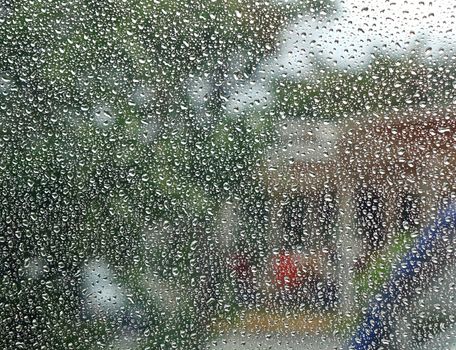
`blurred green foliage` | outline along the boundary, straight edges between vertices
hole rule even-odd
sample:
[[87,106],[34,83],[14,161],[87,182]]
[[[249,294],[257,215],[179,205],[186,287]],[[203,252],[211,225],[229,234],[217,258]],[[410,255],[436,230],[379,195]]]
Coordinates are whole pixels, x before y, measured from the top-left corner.
[[[273,116],[253,111],[246,115],[230,115],[223,109],[231,59],[241,50],[246,58],[241,68],[244,78],[253,75],[257,65],[275,50],[278,32],[295,11],[309,9],[310,3],[293,7],[254,2],[216,1],[76,1],[12,1],[2,5],[0,59],[1,191],[2,272],[0,305],[2,309],[1,345],[7,348],[89,349],[120,341],[118,329],[136,334],[143,348],[193,348],[207,340],[210,321],[231,302],[226,295],[231,292],[218,246],[212,237],[220,230],[216,219],[221,205],[231,197],[241,201],[248,231],[260,236],[265,227],[248,221],[264,203],[264,191],[256,174],[264,149],[273,139]],[[85,291],[81,286],[88,262],[94,260],[107,262],[129,297],[129,303],[116,315],[94,316],[84,310]],[[166,311],[148,286],[156,280],[164,280],[171,289],[182,288],[176,310]],[[188,92],[189,78],[201,74],[210,87],[200,107],[192,105]],[[43,265],[40,276],[30,276],[29,264]],[[154,229],[167,234],[153,236]],[[257,245],[250,242],[250,251]]]
[[434,62],[430,65],[424,63],[419,53],[413,52],[403,57],[390,57],[386,55],[373,55],[372,61],[364,69],[356,70],[329,69],[322,62],[316,61],[315,66],[315,73],[301,80],[283,78],[276,82],[277,104],[279,109],[290,117],[312,119],[338,120],[351,117],[356,114],[375,113],[382,113],[393,110],[403,110],[411,107],[432,108],[453,103],[454,97],[454,85],[456,81],[456,68],[453,62]]

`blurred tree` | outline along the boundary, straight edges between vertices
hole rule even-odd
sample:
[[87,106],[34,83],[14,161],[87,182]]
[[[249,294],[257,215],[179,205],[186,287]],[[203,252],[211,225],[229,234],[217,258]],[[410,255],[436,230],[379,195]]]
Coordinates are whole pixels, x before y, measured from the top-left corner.
[[330,69],[324,62],[318,61],[314,64],[314,73],[301,80],[285,78],[278,79],[275,84],[277,97],[275,109],[284,112],[290,117],[310,119],[321,119],[334,120],[347,118],[357,114],[375,113],[407,108],[412,106],[430,109],[451,103],[455,100],[454,85],[456,81],[456,67],[453,60],[424,62],[419,52],[415,51],[399,58],[390,57],[387,52],[375,55],[371,62],[363,69],[354,70]]
[[[277,36],[282,26],[300,11],[327,6],[319,2],[307,2],[303,5],[283,5],[264,2],[111,0],[39,1],[24,0],[1,3],[0,47],[1,203],[2,280],[0,285],[1,325],[1,343],[3,348],[95,348],[121,339],[119,334],[134,335],[142,346],[154,348],[195,348],[209,336],[208,327],[216,315],[225,311],[227,289],[223,282],[223,266],[212,237],[217,229],[216,214],[225,200],[232,197],[241,197],[243,210],[261,213],[266,199],[256,172],[264,148],[272,139],[274,114],[255,109],[239,114],[228,113],[225,106],[235,80],[247,80],[256,73],[256,68],[277,46]],[[85,281],[92,260],[110,265],[129,300],[118,313],[94,315],[87,311]],[[150,291],[166,280],[166,288],[178,290],[177,308],[164,310],[159,297]],[[246,233],[264,230],[264,223],[245,214]],[[189,93],[197,83],[196,99]]]

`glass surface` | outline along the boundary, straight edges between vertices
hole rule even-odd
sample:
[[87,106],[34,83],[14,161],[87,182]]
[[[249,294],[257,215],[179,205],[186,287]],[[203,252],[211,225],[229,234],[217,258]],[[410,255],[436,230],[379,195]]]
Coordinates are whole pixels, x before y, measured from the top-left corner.
[[7,0],[0,3],[0,349],[456,349],[456,52],[456,4],[452,1],[271,0],[194,0]]

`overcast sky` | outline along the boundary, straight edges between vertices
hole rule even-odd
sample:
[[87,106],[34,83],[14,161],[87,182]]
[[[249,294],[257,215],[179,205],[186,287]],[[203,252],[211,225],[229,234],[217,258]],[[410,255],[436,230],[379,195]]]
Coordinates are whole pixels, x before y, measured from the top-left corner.
[[314,54],[328,63],[338,68],[346,68],[361,69],[371,60],[371,53],[397,55],[407,53],[414,49],[418,51],[425,61],[431,62],[436,59],[443,60],[445,55],[454,60],[456,25],[455,21],[456,7],[456,1],[450,0],[422,1],[418,0],[400,1],[387,1],[345,0],[338,3],[339,10],[335,16],[318,21],[309,16],[304,17],[284,30],[281,48],[274,61],[290,75],[305,74],[310,68],[309,62]]

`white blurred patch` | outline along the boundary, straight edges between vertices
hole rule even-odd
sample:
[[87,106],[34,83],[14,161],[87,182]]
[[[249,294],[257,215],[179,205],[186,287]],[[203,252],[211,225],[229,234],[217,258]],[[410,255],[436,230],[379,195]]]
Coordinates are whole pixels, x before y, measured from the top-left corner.
[[266,89],[265,83],[260,84],[254,81],[249,81],[239,84],[237,84],[233,87],[228,100],[226,103],[226,108],[227,112],[234,113],[238,113],[248,109],[257,108],[264,108],[268,106],[272,99],[270,92]]
[[132,102],[136,104],[138,106],[142,106],[148,103],[154,99],[155,97],[155,93],[153,89],[147,86],[138,86],[134,91],[131,97]]
[[96,125],[102,128],[106,128],[111,126],[115,121],[115,120],[112,109],[106,105],[100,104],[96,106],[95,106],[92,111],[92,116],[94,121]]
[[92,261],[85,267],[83,284],[86,306],[92,313],[97,314],[113,313],[119,309],[125,302],[125,297],[119,285],[114,282],[114,276],[108,264],[102,261]]
[[372,54],[399,57],[414,50],[424,62],[432,63],[436,60],[445,60],[454,55],[456,44],[454,40],[456,4],[454,1],[440,0],[430,2],[418,0],[392,2],[386,1],[367,2],[363,0],[348,0],[339,2],[339,8],[334,15],[327,18],[308,15],[302,16],[300,20],[283,31],[282,47],[275,59],[270,61],[271,69],[277,74],[284,73],[291,76],[300,76],[311,71],[315,62],[320,62],[326,66],[341,69],[364,69],[372,60]]
[[6,93],[11,89],[13,85],[12,81],[10,77],[1,73],[0,74],[0,93]]
[[211,85],[208,76],[197,74],[191,74],[188,79],[187,85],[188,87],[188,93],[190,100],[190,102],[194,108],[201,108],[205,103],[211,91]]
[[37,258],[27,258],[25,261],[25,267],[27,276],[32,279],[36,279],[40,277],[43,273],[44,272],[43,267],[44,267],[44,263],[43,259]]
[[319,161],[327,161],[336,154],[336,143],[339,137],[339,130],[335,124],[330,122],[325,122],[313,123],[312,126],[299,120],[291,120],[286,122],[286,127],[282,127],[281,132],[282,139],[281,146],[276,152],[279,152],[283,155],[278,159],[285,159],[294,158],[295,160],[312,162]]

